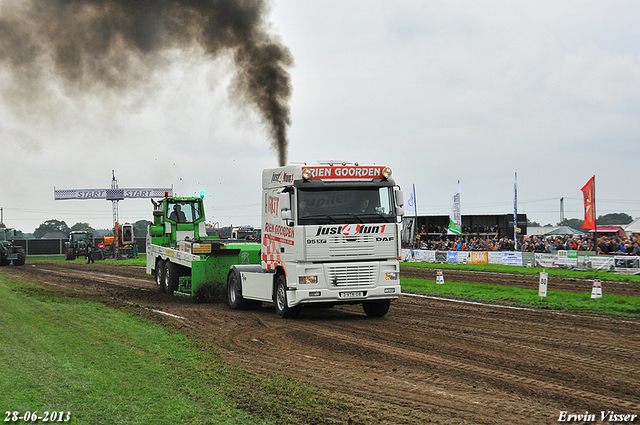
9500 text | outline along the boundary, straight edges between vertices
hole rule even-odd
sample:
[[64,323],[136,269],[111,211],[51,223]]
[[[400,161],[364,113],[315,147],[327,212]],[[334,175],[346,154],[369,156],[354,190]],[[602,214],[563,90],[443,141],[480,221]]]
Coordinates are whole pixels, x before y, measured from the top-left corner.
[[44,415],[40,416],[37,412],[31,412],[27,411],[23,413],[16,411],[6,411],[6,416],[3,422],[16,422],[20,421],[29,422],[36,422],[40,421],[45,422],[68,422],[71,417],[71,413],[68,411],[51,411],[53,412],[45,411]]

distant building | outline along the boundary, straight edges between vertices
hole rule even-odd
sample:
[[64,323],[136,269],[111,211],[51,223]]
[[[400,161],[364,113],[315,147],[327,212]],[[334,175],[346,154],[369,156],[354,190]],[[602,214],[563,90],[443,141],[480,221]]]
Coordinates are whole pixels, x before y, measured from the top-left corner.
[[[507,237],[513,239],[514,234],[513,213],[509,214],[479,215],[462,215],[462,236],[473,236],[482,237],[486,239],[498,239],[503,237]],[[449,223],[449,215],[441,215],[433,216],[421,215],[417,216],[405,215],[403,218],[403,233],[402,237],[404,241],[410,241],[412,234],[421,234],[421,239],[426,240],[438,239],[442,237],[447,237],[447,231]],[[517,214],[517,227],[520,228],[520,235],[527,235],[527,214]],[[455,237],[455,235],[449,235],[449,237]]]
[[40,239],[68,239],[68,235],[67,237],[63,232],[48,232]]

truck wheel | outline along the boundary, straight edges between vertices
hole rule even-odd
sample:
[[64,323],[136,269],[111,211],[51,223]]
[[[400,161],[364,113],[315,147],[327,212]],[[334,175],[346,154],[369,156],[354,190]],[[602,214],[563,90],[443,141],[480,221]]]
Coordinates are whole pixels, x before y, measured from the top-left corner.
[[164,260],[160,259],[156,261],[155,274],[155,279],[157,287],[157,291],[160,293],[164,293],[165,291],[164,280],[164,276],[165,264]]
[[387,314],[390,307],[391,300],[383,300],[379,301],[374,301],[362,302],[363,309],[367,316],[372,317],[381,317]]
[[13,260],[13,265],[16,266],[20,266],[24,265],[26,260],[26,256],[25,251],[21,248],[17,250],[17,254],[18,258]]
[[242,295],[238,283],[238,275],[234,270],[229,274],[227,288],[228,300],[229,306],[233,309],[238,309],[255,310],[261,308],[262,304],[261,301],[245,299]]
[[70,261],[75,260],[75,252],[72,250],[74,249],[68,249],[65,253],[65,260],[69,260]]
[[288,307],[287,297],[286,292],[287,285],[286,284],[286,279],[284,275],[280,275],[276,280],[275,286],[274,301],[276,312],[280,318],[296,318],[300,314],[301,306],[299,305],[292,307]]
[[228,297],[228,301],[230,308],[235,309],[245,309],[244,301],[239,288],[238,281],[238,277],[235,272],[231,272],[228,277],[227,290]]
[[178,289],[179,278],[180,274],[178,265],[169,261],[167,261],[165,265],[164,278],[164,287],[166,294],[173,295],[174,291]]

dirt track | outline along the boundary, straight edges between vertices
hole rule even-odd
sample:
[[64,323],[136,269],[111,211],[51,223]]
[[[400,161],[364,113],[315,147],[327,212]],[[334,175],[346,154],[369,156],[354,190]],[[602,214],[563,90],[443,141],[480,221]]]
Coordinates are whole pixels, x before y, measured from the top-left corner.
[[[393,304],[388,315],[380,319],[367,318],[360,306],[347,306],[330,309],[304,309],[297,320],[278,319],[270,303],[255,311],[233,311],[224,303],[195,304],[186,299],[157,294],[152,278],[141,268],[103,264],[55,263],[35,263],[20,267],[3,267],[0,272],[51,285],[82,297],[110,303],[139,305],[157,319],[227,351],[227,362],[255,371],[279,372],[314,384],[359,406],[359,412],[335,412],[336,423],[369,423],[374,417],[382,423],[423,423],[538,424],[557,423],[562,410],[574,414],[594,413],[599,424],[601,411],[640,415],[640,320],[576,315],[464,303],[404,295]],[[527,286],[526,277],[490,275],[488,279],[495,284],[521,282]],[[470,281],[487,280],[487,275],[454,278],[447,272],[448,279]],[[428,272],[419,272],[403,268],[403,276]],[[585,285],[581,281],[566,284]]]

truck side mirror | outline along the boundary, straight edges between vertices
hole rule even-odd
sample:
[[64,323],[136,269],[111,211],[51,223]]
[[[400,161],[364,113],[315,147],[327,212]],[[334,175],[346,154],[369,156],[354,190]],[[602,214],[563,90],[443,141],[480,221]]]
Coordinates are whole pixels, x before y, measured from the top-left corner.
[[395,192],[396,202],[397,206],[402,207],[404,206],[404,195],[402,190],[396,190]]
[[281,210],[282,211],[291,209],[290,195],[287,191],[286,193],[282,193],[278,194],[279,202],[279,206]]
[[285,192],[278,195],[279,201],[280,214],[283,220],[287,221],[287,225],[291,225],[290,221],[293,217],[291,207],[291,200],[289,192]]

